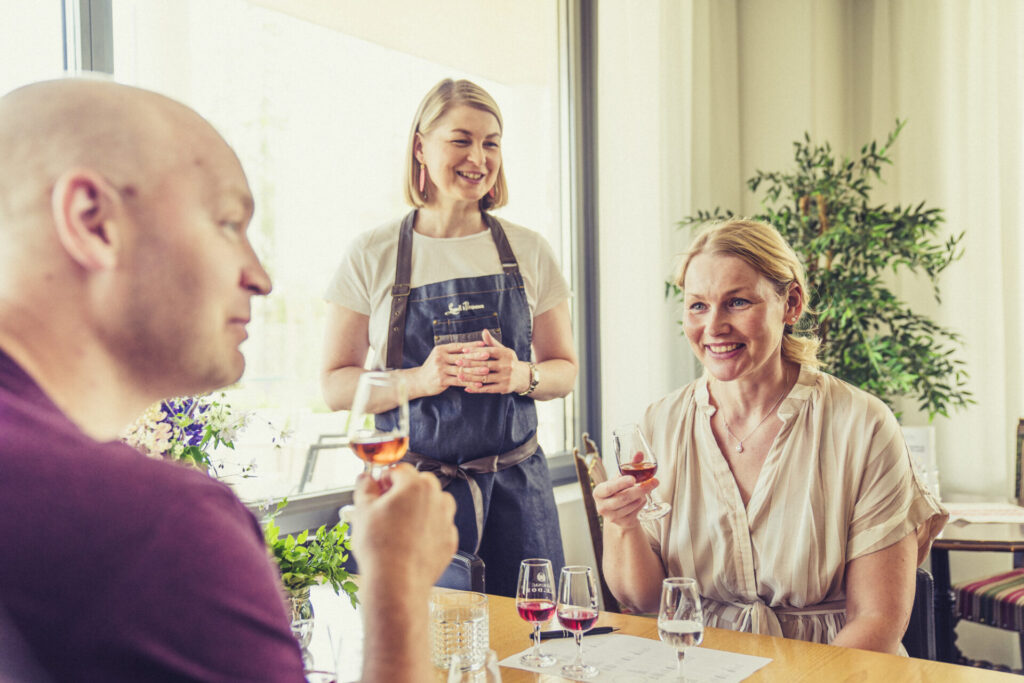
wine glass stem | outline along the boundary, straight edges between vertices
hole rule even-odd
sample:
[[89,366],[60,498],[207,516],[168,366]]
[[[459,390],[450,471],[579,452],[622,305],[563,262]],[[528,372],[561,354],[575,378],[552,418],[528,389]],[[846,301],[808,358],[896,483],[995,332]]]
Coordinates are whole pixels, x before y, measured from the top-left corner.
[[677,653],[677,677],[679,681],[685,681],[685,667],[684,663],[685,651],[680,649]]
[[583,631],[578,631],[574,632],[574,636],[577,646],[577,654],[575,663],[575,667],[579,670],[583,669],[582,644],[582,639]]
[[533,638],[534,644],[533,651],[533,655],[538,658],[540,657],[540,622],[534,622],[533,627]]

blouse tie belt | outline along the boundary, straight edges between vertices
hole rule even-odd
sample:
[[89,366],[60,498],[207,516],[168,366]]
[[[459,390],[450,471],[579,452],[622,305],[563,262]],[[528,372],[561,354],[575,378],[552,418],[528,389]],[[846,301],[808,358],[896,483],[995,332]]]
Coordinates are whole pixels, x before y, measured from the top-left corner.
[[408,450],[403,460],[414,465],[418,471],[434,473],[438,478],[443,489],[456,479],[466,480],[470,490],[474,506],[477,534],[476,544],[474,554],[478,551],[481,542],[484,520],[482,493],[473,475],[497,472],[518,465],[531,457],[539,449],[536,431],[526,442],[511,450],[501,454],[484,456],[459,464],[445,462]]
[[760,600],[750,603],[740,603],[722,602],[701,596],[702,602],[711,607],[716,614],[725,616],[736,625],[736,630],[757,634],[784,637],[778,615],[808,616],[846,613],[846,600],[833,600],[803,607],[781,606],[773,608]]

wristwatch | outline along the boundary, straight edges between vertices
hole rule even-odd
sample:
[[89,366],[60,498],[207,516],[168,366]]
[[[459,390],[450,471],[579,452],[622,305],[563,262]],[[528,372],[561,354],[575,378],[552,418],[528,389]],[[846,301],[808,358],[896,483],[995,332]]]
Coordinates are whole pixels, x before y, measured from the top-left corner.
[[540,379],[539,371],[535,363],[529,361],[530,377],[530,383],[528,388],[522,392],[518,392],[518,395],[523,396],[528,396],[535,390],[539,383]]

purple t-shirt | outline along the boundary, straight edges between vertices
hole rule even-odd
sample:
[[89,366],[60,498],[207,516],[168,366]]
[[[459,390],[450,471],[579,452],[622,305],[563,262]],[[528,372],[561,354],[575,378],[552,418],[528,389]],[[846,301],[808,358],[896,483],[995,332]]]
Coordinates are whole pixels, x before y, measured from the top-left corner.
[[68,420],[25,372],[0,350],[0,580],[0,602],[35,657],[55,680],[96,681],[304,681],[301,653],[292,636],[277,574],[265,549],[258,523],[227,486],[189,468],[148,458],[119,442],[97,443]]

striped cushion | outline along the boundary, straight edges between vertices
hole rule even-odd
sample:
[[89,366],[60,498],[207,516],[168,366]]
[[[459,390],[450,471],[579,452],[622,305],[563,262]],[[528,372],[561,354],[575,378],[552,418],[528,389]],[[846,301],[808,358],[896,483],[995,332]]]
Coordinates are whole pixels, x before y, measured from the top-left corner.
[[1024,567],[972,581],[954,585],[957,606],[956,611],[960,618],[1009,630],[1024,632]]

